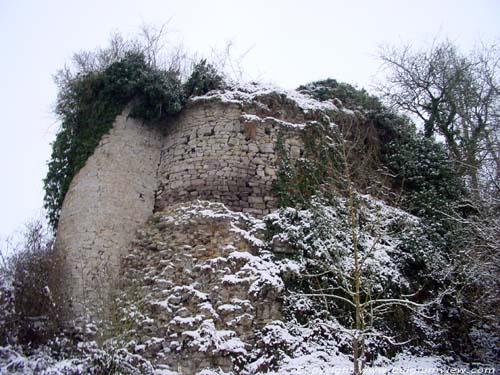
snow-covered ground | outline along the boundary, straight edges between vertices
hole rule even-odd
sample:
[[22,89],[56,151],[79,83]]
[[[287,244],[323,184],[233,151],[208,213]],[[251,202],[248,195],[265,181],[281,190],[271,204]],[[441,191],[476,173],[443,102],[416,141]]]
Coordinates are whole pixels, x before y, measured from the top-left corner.
[[[78,357],[56,360],[48,349],[38,350],[29,357],[12,347],[0,347],[0,373],[16,375],[48,375],[119,374],[182,375],[182,372],[173,371],[168,369],[155,368],[147,361],[122,349],[111,352],[105,352],[99,349],[90,342]],[[419,357],[403,352],[391,360],[380,358],[375,365],[365,368],[364,375],[381,375],[404,374],[410,375],[445,374],[497,374],[498,367],[482,364],[470,365],[458,362],[453,362],[448,358],[433,356],[425,356]],[[315,353],[294,358],[286,358],[279,370],[264,372],[268,375],[345,375],[352,374],[353,368],[352,362],[345,355],[330,356],[323,352],[319,351]],[[222,372],[216,369],[206,369],[201,371],[196,375],[234,375],[235,373]],[[253,372],[244,373],[259,375],[265,373]],[[104,372],[111,369],[117,372]]]
[[[177,222],[190,221],[193,217],[214,218],[226,218],[233,220],[230,229],[263,251],[256,255],[234,250],[227,257],[245,262],[245,272],[228,277],[227,282],[238,283],[242,275],[250,279],[250,291],[258,294],[262,286],[271,286],[279,291],[287,287],[282,275],[299,275],[307,271],[308,262],[304,254],[313,259],[331,259],[333,255],[340,266],[348,273],[353,266],[345,250],[349,248],[350,234],[345,221],[346,200],[339,199],[336,206],[329,206],[317,201],[310,210],[283,209],[260,220],[228,210],[219,204],[203,203],[179,208]],[[305,324],[292,319],[269,322],[260,333],[264,344],[270,350],[264,351],[249,347],[231,331],[217,330],[212,321],[202,319],[184,332],[200,349],[211,347],[245,356],[248,360],[243,370],[236,372],[224,372],[219,369],[203,369],[198,375],[270,374],[277,375],[351,374],[354,365],[348,349],[350,342],[349,330],[333,317],[322,320],[312,320]],[[182,369],[155,367],[140,354],[140,348],[109,341],[105,349],[92,342],[82,342],[71,352],[58,353],[57,348],[65,346],[56,342],[50,346],[40,348],[27,354],[15,346],[0,348],[0,374],[30,374],[55,375],[117,373],[132,374],[182,375]],[[366,273],[375,277],[371,286],[375,291],[390,282],[409,286],[408,277],[401,272],[397,255],[403,233],[407,237],[416,236],[424,247],[428,246],[420,221],[415,217],[365,195],[359,195],[360,215],[365,224],[357,230],[361,245],[360,250],[366,258],[366,268],[378,271]],[[420,350],[408,346],[391,359],[379,354],[365,369],[365,374],[494,374],[495,368],[486,364],[469,365],[458,362],[449,357],[414,355]],[[277,240],[281,244],[286,243],[302,253],[298,256],[273,260],[268,247]],[[316,309],[313,298],[307,295],[291,300],[296,310]],[[266,228],[266,222],[280,229],[271,240],[264,240],[256,234]],[[232,310],[234,305],[226,304],[218,307],[218,311]],[[237,224],[240,218],[248,224],[244,229]],[[440,259],[431,259],[438,265]]]

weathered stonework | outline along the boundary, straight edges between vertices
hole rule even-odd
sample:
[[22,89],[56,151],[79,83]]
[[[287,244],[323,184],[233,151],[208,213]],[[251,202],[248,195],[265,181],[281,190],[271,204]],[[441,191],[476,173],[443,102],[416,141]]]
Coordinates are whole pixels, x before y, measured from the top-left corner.
[[161,212],[155,213],[145,226],[139,230],[127,256],[123,259],[120,312],[121,320],[116,328],[131,343],[130,350],[144,356],[157,365],[165,365],[183,374],[194,374],[205,368],[222,368],[225,372],[235,369],[239,360],[250,356],[255,347],[264,345],[257,334],[267,325],[282,318],[281,302],[284,286],[279,274],[279,269],[270,258],[262,255],[262,244],[263,226],[261,221],[229,210],[221,204],[204,201],[198,201],[185,204],[172,205]]
[[103,138],[93,154],[75,177],[66,196],[61,212],[56,245],[64,259],[65,271],[63,282],[72,302],[68,317],[77,318],[89,312],[91,317],[101,319],[118,273],[120,258],[124,255],[136,229],[143,225],[154,212],[162,212],[175,203],[202,200],[222,203],[232,210],[261,217],[276,208],[276,200],[272,193],[272,186],[277,174],[278,158],[276,147],[279,140],[292,160],[302,155],[301,133],[305,123],[320,119],[325,113],[317,109],[305,110],[285,95],[269,92],[264,95],[250,96],[242,92],[244,98],[235,100],[216,95],[198,98],[189,102],[180,115],[161,124],[146,125],[123,114],[117,118],[111,132]]
[[199,199],[221,202],[231,209],[261,216],[276,208],[275,199],[272,194],[272,185],[277,173],[277,158],[275,147],[279,136],[283,137],[286,145],[297,158],[300,154],[300,144],[299,131],[291,124],[287,125],[274,119],[265,120],[255,115],[245,113],[241,105],[233,103],[196,102],[189,105],[177,121],[169,126],[162,150],[162,158],[159,171],[160,185],[156,201],[156,211],[160,211],[171,204]]
[[128,118],[125,113],[118,116],[110,133],[104,136],[94,153],[74,178],[66,195],[58,226],[56,246],[64,261],[64,277],[61,281],[72,305],[67,313],[72,317],[80,317],[88,313],[93,316],[99,313],[107,300],[110,285],[116,276],[121,257],[126,251],[126,247],[133,237],[136,229],[152,215],[154,204],[154,193],[157,188],[157,180],[156,175],[160,157],[161,135],[157,128],[145,125],[140,121]]

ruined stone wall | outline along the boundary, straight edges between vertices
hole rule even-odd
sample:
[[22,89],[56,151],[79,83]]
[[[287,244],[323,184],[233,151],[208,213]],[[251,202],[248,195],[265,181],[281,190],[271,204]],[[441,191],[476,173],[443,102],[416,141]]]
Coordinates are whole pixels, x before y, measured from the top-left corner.
[[[64,277],[61,281],[73,303],[68,313],[72,316],[81,316],[87,312],[91,315],[99,314],[100,302],[106,303],[110,283],[116,276],[120,259],[138,227],[144,224],[153,212],[154,200],[154,193],[157,188],[156,174],[160,156],[161,134],[157,129],[145,125],[140,121],[126,117],[126,113],[118,116],[110,133],[105,135],[92,155],[74,178],[66,195],[60,217],[57,233],[56,247],[63,257],[64,265]],[[95,311],[85,311],[90,308]]]
[[[300,156],[300,127],[279,118],[265,116],[270,114],[261,110],[267,106],[261,103],[243,104],[216,100],[190,102],[179,116],[155,127],[146,125],[123,114],[117,118],[111,132],[103,138],[93,154],[75,177],[65,198],[58,227],[56,246],[64,256],[65,272],[64,283],[73,303],[71,315],[80,317],[86,308],[105,308],[111,285],[118,273],[119,262],[135,232],[156,211],[162,211],[175,203],[202,200],[221,202],[234,211],[242,211],[259,217],[270,212],[276,205],[272,192],[272,185],[277,173],[276,143],[280,137],[292,158]],[[91,312],[90,316],[101,316],[100,312]]]
[[160,211],[173,203],[190,201],[196,199],[222,202],[230,209],[249,213],[259,216],[269,213],[276,205],[271,189],[278,167],[275,149],[278,137],[282,137],[285,144],[295,157],[299,156],[300,151],[299,147],[300,143],[298,129],[272,118],[263,118],[244,112],[241,105],[237,103],[199,102],[191,103],[176,122],[170,126],[162,148],[162,157],[159,171],[160,181],[160,189],[157,196],[156,210]]
[[187,375],[195,374],[205,368],[211,367],[231,371],[241,358],[250,358],[254,349],[266,346],[261,334],[266,326],[282,318],[282,301],[284,285],[280,276],[280,267],[269,258],[262,255],[264,233],[262,221],[241,213],[232,212],[219,203],[200,201],[174,205],[154,214],[145,226],[139,230],[122,265],[122,282],[120,298],[121,326],[115,328],[120,333],[125,333],[132,344],[129,349],[149,359],[156,365],[166,365],[171,369]]

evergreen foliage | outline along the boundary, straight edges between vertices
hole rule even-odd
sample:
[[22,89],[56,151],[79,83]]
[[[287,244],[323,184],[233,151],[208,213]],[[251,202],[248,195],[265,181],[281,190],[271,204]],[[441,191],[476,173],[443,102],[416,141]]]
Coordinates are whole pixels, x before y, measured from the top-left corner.
[[273,184],[273,192],[277,198],[278,207],[306,207],[311,197],[316,195],[331,196],[331,189],[323,189],[329,182],[335,184],[339,182],[332,178],[332,173],[338,165],[338,161],[332,153],[327,141],[328,129],[323,124],[315,123],[307,127],[302,138],[304,145],[304,157],[297,160],[292,161],[283,143],[282,137],[279,138],[276,147],[276,151],[279,157],[279,166],[276,179]]
[[45,205],[51,226],[56,229],[60,209],[71,180],[93,152],[103,135],[109,131],[117,115],[121,113],[127,104],[133,100],[130,116],[152,119],[179,112],[182,106],[183,98],[178,79],[147,65],[143,53],[130,51],[121,59],[110,64],[104,69],[84,73],[80,72],[60,81],[60,90],[56,106],[56,114],[62,119],[61,128],[54,143],[48,174],[44,181],[45,187]]
[[345,107],[350,108],[360,108],[365,111],[372,110],[382,110],[382,104],[378,98],[369,94],[365,89],[358,89],[349,84],[340,82],[329,77],[328,79],[322,80],[299,86],[297,90],[303,93],[307,93],[316,99],[322,101],[336,99],[340,100]]
[[208,63],[206,59],[202,59],[193,66],[191,75],[184,85],[184,91],[187,96],[201,96],[213,90],[224,88],[224,80],[222,76],[212,64]]
[[[375,332],[392,337],[397,337],[399,341],[411,340],[411,346],[422,348],[432,343],[425,342],[423,329],[429,322],[417,324],[413,309],[409,309],[400,295],[412,295],[408,303],[420,304],[425,311],[425,305],[437,297],[448,281],[446,275],[451,265],[449,257],[443,253],[426,225],[405,212],[389,206],[368,196],[357,195],[354,199],[357,214],[356,218],[357,247],[362,263],[360,278],[362,286],[361,301],[396,299],[400,300],[391,311],[401,310],[401,314],[372,316],[373,321],[367,322]],[[287,313],[304,325],[315,317],[325,322],[333,318],[348,331],[353,325],[355,314],[349,293],[353,287],[353,242],[348,203],[349,199],[337,197],[328,201],[316,198],[311,199],[307,209],[284,208],[266,218],[269,237],[287,247],[287,253],[280,254],[285,258],[291,259],[301,270],[284,277],[290,294],[286,300]],[[374,358],[379,354],[389,355],[394,348],[375,336],[376,344],[368,350]]]
[[[352,151],[349,162],[353,165],[353,180],[358,190],[363,191],[374,185],[391,190],[393,195],[402,196],[401,206],[412,214],[429,219],[435,223],[444,218],[443,212],[438,212],[437,207],[448,213],[460,203],[466,195],[466,191],[453,162],[449,158],[443,145],[419,133],[409,119],[394,113],[384,107],[376,97],[370,95],[364,90],[359,90],[348,84],[340,83],[333,79],[327,79],[302,86],[298,89],[320,100],[334,99],[337,94],[346,107],[357,110],[360,114],[352,118],[347,126],[341,122],[335,130],[327,125],[315,124],[307,128],[303,138],[304,146],[304,157],[292,163],[283,147],[278,144],[278,151],[281,157],[281,165],[274,188],[280,207],[304,205],[309,197],[320,194],[327,197],[333,193],[341,194],[342,182],[338,177],[343,161],[337,150],[341,142],[348,142]],[[369,138],[370,127],[374,127],[376,133],[375,140]],[[387,180],[380,179],[383,170],[392,177]]]
[[[493,332],[495,327],[485,327],[481,313],[491,310],[489,320],[494,321],[496,294],[489,292],[473,322],[467,314],[486,285],[493,291],[499,282],[493,277],[478,278],[476,270],[460,273],[456,257],[467,247],[463,238],[464,226],[478,223],[457,210],[467,193],[455,163],[450,159],[445,146],[419,132],[410,120],[391,111],[367,91],[333,79],[328,79],[301,86],[297,89],[321,101],[332,100],[340,109],[335,127],[328,121],[308,123],[303,132],[303,156],[292,160],[282,138],[278,139],[279,168],[273,189],[281,209],[267,217],[269,244],[278,239],[287,249],[276,257],[292,259],[300,270],[283,275],[288,291],[285,301],[289,318],[305,324],[316,318],[324,321],[337,320],[348,332],[356,319],[350,301],[353,276],[352,251],[363,258],[360,276],[363,286],[359,295],[365,302],[379,298],[397,299],[407,294],[423,313],[434,316],[436,321],[421,319],[403,303],[392,309],[390,318],[371,315],[373,331],[402,339],[412,339],[411,343],[430,350],[464,344],[478,327]],[[62,204],[71,181],[92,153],[104,134],[110,130],[117,116],[129,105],[129,116],[153,122],[178,114],[189,97],[224,88],[224,80],[215,67],[203,59],[193,65],[191,74],[185,83],[181,81],[178,70],[164,70],[152,65],[139,48],[132,48],[98,67],[84,68],[57,76],[60,90],[55,110],[61,121],[61,128],[56,137],[45,183],[45,204],[51,225],[56,229]],[[43,314],[57,316],[52,300],[45,298],[44,304],[32,304],[32,300],[44,300],[46,290],[38,289],[39,284],[49,284],[48,278],[56,264],[51,241],[39,241],[16,262],[15,272],[17,300],[12,291],[0,294],[15,320],[21,310],[23,331],[16,333],[22,343],[42,341],[58,327],[40,331],[28,320],[31,316]],[[125,351],[111,355],[100,351],[91,364],[100,372],[124,371],[119,363],[132,360]],[[474,249],[476,237],[482,239],[480,246],[491,245],[492,253],[497,249],[497,231],[485,232],[487,222],[471,229],[470,249]],[[368,355],[391,354],[387,342],[377,338],[366,345]],[[496,264],[481,261],[478,268],[484,274],[498,272]],[[323,290],[338,298],[329,301],[325,298],[301,298]],[[0,319],[0,331],[7,332],[12,326],[10,321]],[[432,332],[434,338],[427,340],[427,332]],[[149,367],[141,362],[136,367]],[[375,136],[367,135],[374,128]],[[469,250],[471,258],[477,254]],[[369,193],[379,200],[362,193]]]
[[416,133],[412,138],[405,141],[399,140],[393,140],[384,146],[384,162],[397,177],[396,183],[404,190],[404,206],[410,212],[421,217],[439,218],[436,213],[436,207],[446,210],[450,207],[450,203],[459,201],[463,193],[461,183],[452,164],[449,160],[443,147],[435,142]]
[[[393,113],[364,91],[355,91],[351,85],[339,85],[328,80],[304,86],[318,99],[333,99],[336,93],[342,96],[344,103],[349,103],[351,114],[349,118],[334,118],[335,125],[324,124],[307,127],[304,133],[304,157],[291,161],[285,146],[278,142],[281,163],[274,188],[281,208],[279,219],[268,223],[271,237],[285,238],[293,250],[287,255],[304,264],[306,271],[288,280],[290,289],[306,295],[317,294],[317,290],[335,290],[342,297],[338,289],[346,287],[338,277],[346,270],[342,265],[342,258],[348,256],[344,251],[354,246],[345,238],[347,213],[343,211],[344,200],[350,199],[346,192],[346,186],[353,186],[358,193],[366,193],[403,209],[420,218],[415,222],[394,213],[386,219],[383,212],[367,215],[358,198],[354,201],[357,226],[354,230],[362,244],[364,227],[370,228],[369,237],[376,229],[382,234],[382,247],[389,243],[383,239],[386,233],[396,239],[397,246],[387,253],[393,263],[390,268],[397,271],[406,281],[388,279],[382,285],[381,294],[375,289],[370,292],[372,298],[377,295],[390,298],[417,290],[416,301],[423,302],[432,298],[441,300],[427,311],[437,316],[439,328],[427,326],[424,330],[433,331],[434,338],[441,337],[443,341],[435,340],[433,349],[450,350],[457,345],[467,345],[466,351],[473,351],[466,339],[474,330],[461,310],[470,308],[453,289],[466,283],[458,269],[464,266],[460,256],[466,248],[467,214],[463,209],[468,193],[460,176],[444,145],[423,135],[408,118]],[[416,343],[423,344],[426,333],[420,330],[424,320],[403,312],[399,317],[385,318],[375,323],[374,327],[404,338],[409,330],[422,334]],[[347,308],[339,301],[327,306],[330,315],[349,327],[348,313],[339,313]],[[294,311],[299,315],[317,316],[317,311],[325,311],[320,297],[316,299],[309,312]],[[379,269],[373,274],[361,274],[361,279],[370,286],[378,276]],[[452,305],[458,307],[457,314],[449,314]],[[362,254],[366,249],[361,246],[356,249]],[[378,223],[367,224],[376,216]],[[383,348],[382,343],[377,343],[379,353]],[[304,275],[322,275],[319,279]],[[375,135],[369,134],[375,128]],[[368,189],[375,186],[375,192]]]
[[103,135],[110,130],[115,119],[129,103],[131,117],[152,121],[167,118],[180,112],[188,97],[192,95],[202,95],[210,90],[222,87],[223,78],[212,65],[203,60],[194,66],[193,71],[187,82],[182,84],[178,71],[160,69],[147,63],[144,53],[134,47],[126,51],[118,58],[109,62],[102,67],[90,67],[83,63],[75,74],[64,70],[55,78],[60,88],[55,111],[61,120],[61,128],[55,139],[47,176],[44,181],[45,195],[45,204],[50,224],[56,229],[63,200],[73,178],[93,152]]
[[381,161],[394,177],[392,181],[392,188],[401,192],[402,201],[401,206],[412,214],[429,219],[434,222],[445,220],[445,216],[455,210],[467,195],[464,185],[453,162],[449,157],[443,144],[438,143],[434,139],[425,137],[422,133],[417,131],[412,123],[403,117],[393,114],[386,110],[375,112],[370,112],[369,117],[378,130],[381,139],[380,156]]

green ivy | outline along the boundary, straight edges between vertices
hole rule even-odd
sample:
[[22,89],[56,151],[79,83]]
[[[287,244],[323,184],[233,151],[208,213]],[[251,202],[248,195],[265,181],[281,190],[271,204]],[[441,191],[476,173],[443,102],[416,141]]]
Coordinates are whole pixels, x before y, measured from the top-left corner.
[[307,207],[312,197],[319,195],[326,197],[332,196],[333,190],[338,190],[343,182],[335,178],[336,172],[341,168],[338,154],[333,152],[329,144],[329,131],[328,126],[317,122],[307,125],[302,134],[302,140],[304,148],[302,157],[292,160],[284,144],[283,137],[279,135],[275,149],[278,157],[278,168],[277,177],[273,184],[273,192],[277,198],[278,207]]
[[[446,216],[452,212],[463,199],[466,194],[463,183],[454,167],[453,163],[449,158],[443,146],[432,139],[424,137],[421,133],[416,132],[413,127],[391,129],[392,136],[383,143],[381,151],[382,161],[394,176],[392,187],[402,192],[402,206],[411,213],[437,223],[446,224]],[[387,126],[387,124],[378,122],[378,126]]]
[[[428,219],[438,225],[447,226],[442,221],[463,199],[466,194],[463,183],[449,158],[443,145],[432,139],[426,138],[416,130],[415,126],[408,118],[392,112],[383,106],[378,98],[369,94],[364,90],[359,90],[348,84],[341,83],[333,79],[328,79],[301,86],[297,89],[319,100],[340,99],[346,107],[360,110],[364,114],[353,120],[353,126],[359,128],[363,133],[363,127],[372,126],[376,129],[378,143],[375,148],[375,154],[368,156],[373,158],[370,169],[386,169],[393,178],[385,182],[385,188],[392,190],[393,194],[401,195],[403,208],[416,215]],[[325,185],[331,187],[332,179],[331,168],[337,169],[336,175],[342,174],[338,164],[340,159],[333,149],[326,148],[325,137],[331,136],[329,128],[316,127],[316,132],[306,132],[304,141],[307,163],[299,161],[292,163],[284,158],[275,187],[278,197],[288,198],[277,201],[283,206],[300,201],[296,198],[311,196]],[[360,149],[356,154],[359,159],[365,157],[367,144],[362,144]],[[365,176],[353,175],[354,183],[361,187],[364,183],[360,180]],[[354,167],[362,160],[350,160]],[[445,210],[449,212],[438,211],[437,208]],[[305,183],[308,189],[303,189]]]
[[56,105],[56,113],[61,119],[61,127],[52,146],[53,150],[48,166],[48,173],[44,180],[45,196],[44,201],[50,223],[54,229],[57,227],[60,211],[66,193],[73,178],[96,148],[103,135],[110,130],[117,115],[121,113],[128,104],[132,103],[130,116],[151,120],[163,118],[176,114],[180,111],[185,101],[181,83],[177,75],[171,72],[157,69],[148,65],[143,54],[138,52],[129,52],[121,59],[111,63],[104,69],[84,73],[78,72],[62,83]]
[[51,226],[56,230],[63,201],[72,179],[84,165],[99,143],[103,135],[109,132],[117,116],[130,104],[129,116],[150,121],[168,118],[180,112],[189,96],[194,95],[202,95],[211,90],[224,87],[223,78],[212,65],[203,60],[194,66],[192,73],[185,84],[181,82],[179,73],[171,70],[163,70],[148,64],[143,53],[132,48],[123,53],[122,57],[109,62],[105,67],[88,69],[86,64],[75,73],[64,72],[63,77],[58,77],[59,91],[55,111],[61,120],[61,127],[52,146],[53,150],[48,166],[48,172],[44,182],[45,194],[44,203]]
[[358,89],[351,85],[346,83],[339,82],[335,79],[329,78],[329,79],[313,82],[305,85],[299,86],[297,90],[303,93],[307,93],[317,100],[324,101],[332,99],[339,99],[345,107],[355,109],[360,108],[364,110],[379,110],[383,108],[382,104],[378,98],[369,94],[365,89]]
[[187,96],[195,95],[200,96],[205,94],[210,91],[223,88],[224,86],[224,81],[222,76],[213,65],[207,63],[206,59],[203,59],[193,66],[193,70],[191,76],[184,85],[184,91]]

